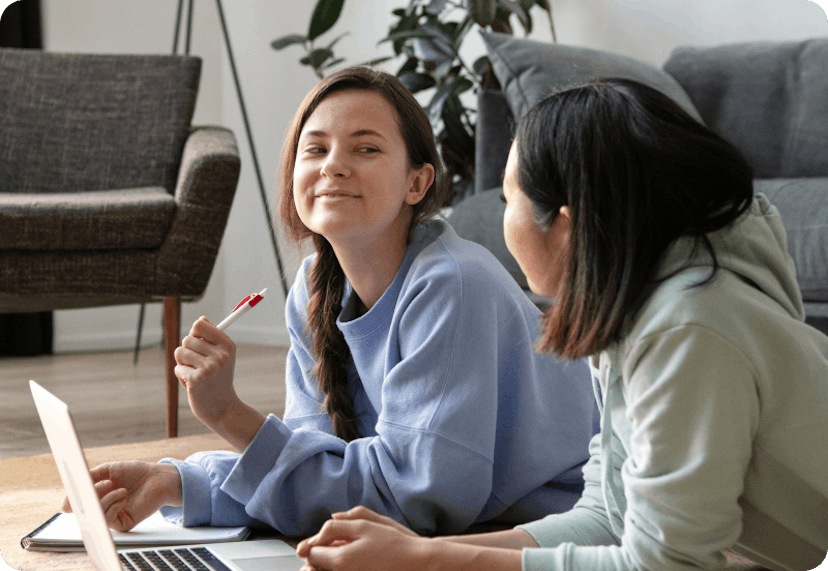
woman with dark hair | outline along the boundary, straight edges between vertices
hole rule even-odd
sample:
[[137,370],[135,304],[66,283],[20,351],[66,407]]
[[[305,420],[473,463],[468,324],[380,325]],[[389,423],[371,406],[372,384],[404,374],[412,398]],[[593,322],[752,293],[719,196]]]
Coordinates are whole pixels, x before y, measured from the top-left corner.
[[[482,247],[460,239],[446,222],[433,216],[445,200],[446,182],[428,118],[419,103],[394,76],[365,68],[348,68],[327,76],[306,97],[295,116],[284,144],[279,187],[281,216],[288,235],[298,241],[311,237],[317,252],[303,261],[285,306],[291,342],[286,371],[287,398],[284,419],[264,416],[238,399],[233,389],[234,342],[204,318],[199,319],[176,352],[176,374],[186,387],[194,415],[243,453],[208,453],[140,468],[160,477],[131,485],[102,484],[102,498],[111,527],[128,528],[163,504],[165,515],[181,518],[184,525],[238,525],[261,521],[290,536],[314,534],[332,513],[363,504],[423,533],[457,533],[480,521],[524,522],[573,507],[583,489],[582,467],[588,457],[588,443],[597,429],[597,411],[589,384],[587,363],[567,364],[533,352],[541,314],[497,260]],[[95,479],[124,481],[119,465],[92,470]]]
[[662,93],[634,81],[613,79],[571,88],[543,100],[520,120],[504,176],[506,242],[536,292],[556,299],[544,317],[540,348],[571,360],[589,356],[596,400],[602,411],[601,430],[590,443],[590,461],[584,466],[585,494],[571,511],[497,533],[425,539],[363,507],[333,516],[317,535],[301,543],[297,551],[314,569],[369,571],[373,569],[626,570],[719,569],[735,553],[774,570],[809,570],[820,564],[828,548],[828,338],[804,322],[803,306],[779,213],[763,195],[753,195],[751,169],[736,149],[696,121]]

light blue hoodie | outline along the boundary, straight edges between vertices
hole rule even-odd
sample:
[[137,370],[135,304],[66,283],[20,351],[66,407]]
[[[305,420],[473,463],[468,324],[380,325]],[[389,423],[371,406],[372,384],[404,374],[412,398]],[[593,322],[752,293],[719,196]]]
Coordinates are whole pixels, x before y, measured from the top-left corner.
[[[724,565],[723,550],[732,550],[774,570],[810,570],[825,558],[828,541],[828,338],[805,324],[802,301],[778,211],[758,194],[749,211],[731,228],[711,235],[721,270],[707,286],[691,287],[708,276],[712,267],[708,252],[700,250],[689,267],[660,284],[627,328],[620,343],[590,359],[596,396],[602,408],[601,431],[590,444],[591,459],[584,469],[586,490],[574,510],[523,526],[544,549],[524,549],[524,571],[579,570],[659,570],[717,569]],[[660,271],[661,278],[682,267],[691,255],[692,241],[683,237],[670,248]]]
[[243,455],[214,452],[194,455],[187,462],[173,461],[182,475],[184,508],[162,508],[168,516],[182,518],[184,525],[237,525],[259,520],[290,536],[314,533],[332,514],[361,504],[397,520],[422,533],[456,533],[477,522],[495,519],[518,523],[571,509],[583,489],[582,468],[588,457],[588,442],[597,429],[598,414],[585,361],[567,365],[533,352],[540,313],[492,254],[479,245],[461,240],[447,222],[436,220],[419,226],[393,282],[366,315],[356,318],[356,298],[348,286],[337,324],[350,348],[354,363],[349,373],[361,438],[348,443],[334,436],[314,374],[310,335],[305,329],[308,298],[307,276],[313,257],[304,261],[285,307],[292,342],[287,361],[287,398],[284,422],[271,415]]

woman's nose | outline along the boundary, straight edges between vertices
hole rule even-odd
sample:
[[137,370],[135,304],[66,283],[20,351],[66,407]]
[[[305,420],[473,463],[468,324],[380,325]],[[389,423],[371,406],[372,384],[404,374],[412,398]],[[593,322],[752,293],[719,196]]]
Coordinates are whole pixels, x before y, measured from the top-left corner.
[[350,169],[342,152],[334,149],[333,149],[328,152],[322,167],[322,175],[329,178],[346,177],[350,175]]

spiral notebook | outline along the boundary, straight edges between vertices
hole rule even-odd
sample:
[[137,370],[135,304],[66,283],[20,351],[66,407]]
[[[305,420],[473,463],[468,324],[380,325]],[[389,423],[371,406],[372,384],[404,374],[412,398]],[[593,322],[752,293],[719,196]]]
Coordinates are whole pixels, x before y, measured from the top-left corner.
[[[247,526],[237,527],[184,527],[168,521],[158,512],[152,515],[127,533],[110,530],[116,548],[146,548],[182,544],[214,543],[244,540],[251,533]],[[33,551],[72,552],[85,550],[79,525],[74,513],[57,513],[21,540],[21,546],[25,549]]]
[[116,550],[112,535],[108,527],[79,441],[67,405],[34,381],[29,382],[36,407],[79,529],[83,544],[99,571],[137,571],[147,569],[169,571],[298,571],[304,562],[286,542],[276,540],[238,541],[212,544],[184,545],[178,544],[156,549]]

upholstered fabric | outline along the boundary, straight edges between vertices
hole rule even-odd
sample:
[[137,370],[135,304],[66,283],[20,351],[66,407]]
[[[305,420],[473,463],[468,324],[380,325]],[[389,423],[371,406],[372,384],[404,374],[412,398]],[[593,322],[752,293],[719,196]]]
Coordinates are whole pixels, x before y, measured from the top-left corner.
[[156,248],[163,242],[176,209],[175,200],[163,187],[150,187],[141,189],[130,189],[73,193],[40,193],[36,194],[0,193],[0,250],[60,250]]
[[828,178],[800,178],[796,179],[758,179],[754,181],[754,191],[763,193],[779,210],[787,235],[787,248],[795,263],[797,278],[804,300],[809,301],[828,301]]
[[503,91],[499,89],[487,89],[478,91],[477,101],[478,107],[476,133],[475,192],[480,193],[492,188],[501,186],[509,151],[514,134],[515,120]]
[[194,108],[200,70],[200,59],[190,57],[72,54],[42,52],[37,50],[2,49],[0,53],[0,145],[0,193],[48,193],[162,186],[172,193],[184,143]]
[[195,57],[76,54],[0,49],[0,200],[0,313],[140,303],[169,297],[192,301],[202,295],[209,280],[235,193],[240,166],[235,136],[221,127],[190,128],[201,62]]
[[744,153],[754,169],[757,178],[828,177],[828,39],[816,39],[798,42],[769,42],[734,44],[709,48],[683,47],[674,50],[663,68],[680,82],[700,112],[706,124],[734,144]]
[[478,130],[475,189],[486,197],[467,199],[455,206],[449,219],[461,236],[479,242],[494,252],[520,284],[526,282],[502,243],[502,208],[491,199],[500,191],[485,192],[501,185],[515,118],[546,93],[593,77],[615,75],[641,80],[658,88],[701,116],[703,122],[736,145],[744,153],[756,171],[755,191],[764,193],[779,210],[787,232],[788,250],[795,262],[798,279],[809,316],[828,316],[828,72],[828,39],[794,42],[754,43],[712,47],[677,47],[661,70],[616,54],[526,40],[498,34],[482,33],[500,87],[478,93]]
[[[52,248],[42,251],[0,249],[0,312],[13,312],[25,306],[32,311],[139,303],[172,296],[187,300],[197,299],[206,288],[220,244],[233,198],[240,165],[234,136],[229,130],[217,127],[196,129],[187,140],[175,197],[176,211],[163,242],[156,250],[143,248],[86,250],[64,250]],[[0,202],[0,214],[5,209]]]
[[696,118],[700,117],[687,94],[673,77],[651,64],[621,55],[592,49],[560,44],[554,44],[518,38],[505,34],[481,32],[495,74],[505,94],[513,115],[518,118],[547,94],[568,86],[606,77],[621,77],[639,81],[661,91],[672,98]]
[[461,207],[453,208],[447,219],[460,237],[482,245],[492,253],[523,288],[527,288],[528,284],[515,259],[508,250],[502,229],[505,204],[501,201],[502,187],[498,186],[475,194],[463,201]]

